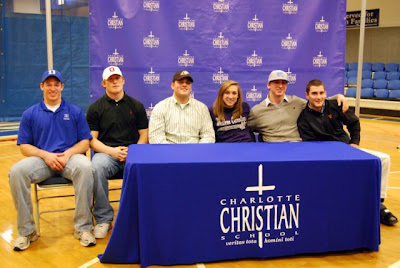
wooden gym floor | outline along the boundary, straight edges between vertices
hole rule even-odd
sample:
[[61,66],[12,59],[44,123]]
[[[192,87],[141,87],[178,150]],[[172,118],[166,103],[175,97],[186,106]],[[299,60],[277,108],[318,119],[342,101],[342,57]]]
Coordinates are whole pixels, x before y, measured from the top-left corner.
[[[80,245],[78,240],[73,237],[73,211],[45,214],[41,215],[41,237],[31,245],[28,250],[21,252],[15,252],[12,247],[14,239],[17,237],[16,214],[8,184],[8,171],[13,164],[22,158],[15,140],[0,141],[0,204],[1,208],[0,227],[0,267],[135,267],[139,268],[141,265],[124,265],[104,264],[98,263],[97,255],[103,253],[106,247],[110,234],[104,239],[98,239],[95,247],[85,248]],[[396,226],[390,227],[381,225],[381,243],[379,252],[364,252],[356,251],[320,254],[313,254],[279,258],[242,260],[178,266],[183,268],[188,267],[226,268],[235,267],[251,268],[274,267],[400,267],[400,222]],[[361,120],[361,147],[388,153],[392,158],[392,163],[389,184],[388,196],[385,202],[386,206],[400,219],[400,152],[397,148],[400,144],[400,120],[396,118],[368,117],[363,116]],[[46,201],[41,206],[46,209],[47,204],[51,203],[50,207],[68,207],[73,206],[73,199],[69,198],[65,201]],[[110,192],[111,198],[117,198],[118,192]],[[60,193],[69,192],[73,189],[62,189]],[[118,203],[114,203],[113,207],[118,213]],[[112,187],[119,182],[111,182]]]

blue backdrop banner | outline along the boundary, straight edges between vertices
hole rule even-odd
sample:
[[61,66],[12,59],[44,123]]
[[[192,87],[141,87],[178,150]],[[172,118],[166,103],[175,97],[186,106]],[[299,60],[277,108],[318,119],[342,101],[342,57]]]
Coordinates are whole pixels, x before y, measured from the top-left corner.
[[126,80],[125,91],[142,102],[150,115],[152,106],[172,94],[171,85],[173,73],[184,68],[191,73],[194,80],[192,96],[210,106],[215,99],[221,83],[229,79],[238,81],[244,94],[244,100],[252,106],[266,98],[268,91],[266,85],[269,72],[275,69],[281,69],[289,73],[290,82],[287,93],[304,97],[306,83],[311,79],[321,79],[326,85],[329,95],[343,92],[344,84],[346,13],[346,0],[320,0],[316,1],[294,0],[263,0],[251,1],[229,0],[200,0],[196,1],[172,0],[143,0],[137,1],[119,0],[117,1],[90,1],[90,89],[92,102],[104,94],[104,89],[100,86],[102,70],[109,65],[116,65],[120,67]]

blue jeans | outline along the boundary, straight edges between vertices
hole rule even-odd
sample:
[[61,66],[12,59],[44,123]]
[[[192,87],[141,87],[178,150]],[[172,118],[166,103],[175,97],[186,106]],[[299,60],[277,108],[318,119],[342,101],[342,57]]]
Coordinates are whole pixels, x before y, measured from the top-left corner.
[[111,156],[107,154],[101,153],[95,153],[92,159],[93,172],[94,178],[94,187],[93,191],[94,195],[94,215],[97,224],[104,223],[111,223],[113,220],[114,213],[113,209],[110,204],[108,196],[108,179],[117,174],[120,170],[124,170],[125,162],[121,162],[117,160]]
[[32,208],[31,193],[31,183],[38,183],[47,179],[57,173],[72,181],[75,191],[75,212],[74,217],[75,229],[78,231],[91,231],[93,227],[90,208],[93,188],[93,179],[92,166],[90,160],[85,156],[81,154],[74,154],[68,161],[63,171],[54,171],[48,166],[42,158],[38,157],[28,157],[14,164],[10,170],[9,175],[9,183],[15,207],[17,211],[17,224],[19,236],[27,236],[35,230]]

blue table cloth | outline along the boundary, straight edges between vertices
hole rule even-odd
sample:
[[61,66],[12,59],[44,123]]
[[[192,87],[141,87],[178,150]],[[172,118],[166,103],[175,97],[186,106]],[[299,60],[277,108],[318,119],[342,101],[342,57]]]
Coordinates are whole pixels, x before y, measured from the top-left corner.
[[380,194],[380,160],[374,156],[340,142],[296,142],[288,143],[193,144],[169,145],[130,145],[128,155],[119,210],[112,234],[104,254],[98,256],[103,263],[141,263],[142,268],[152,265],[170,265],[247,258],[264,258],[299,254],[360,249],[378,250],[380,239],[379,212]]

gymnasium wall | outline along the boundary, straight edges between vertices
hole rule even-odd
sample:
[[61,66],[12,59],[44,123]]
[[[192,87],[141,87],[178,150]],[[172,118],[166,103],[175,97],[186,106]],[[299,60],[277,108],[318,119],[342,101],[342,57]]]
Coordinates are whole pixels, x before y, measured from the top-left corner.
[[[2,33],[4,49],[4,60],[2,64],[2,85],[0,89],[0,94],[2,101],[0,105],[0,121],[14,121],[19,119],[23,111],[35,103],[39,102],[43,96],[39,86],[42,74],[47,68],[47,56],[46,39],[45,16],[38,14],[27,14],[13,13],[3,19],[5,29]],[[64,99],[80,106],[85,112],[89,104],[89,56],[88,33],[88,19],[84,17],[64,16],[53,16],[53,48],[54,68],[61,72],[65,81],[65,87],[63,93]]]
[[[383,62],[385,63],[394,62],[400,63],[400,17],[399,13],[400,9],[400,1],[396,0],[368,0],[367,3],[366,9],[380,9],[380,14],[379,27],[366,28],[365,32],[364,53],[364,62]],[[346,35],[347,40],[346,45],[346,62],[354,62],[358,61],[359,37],[359,29],[348,29]],[[361,10],[361,0],[347,0],[347,11],[357,11]]]

